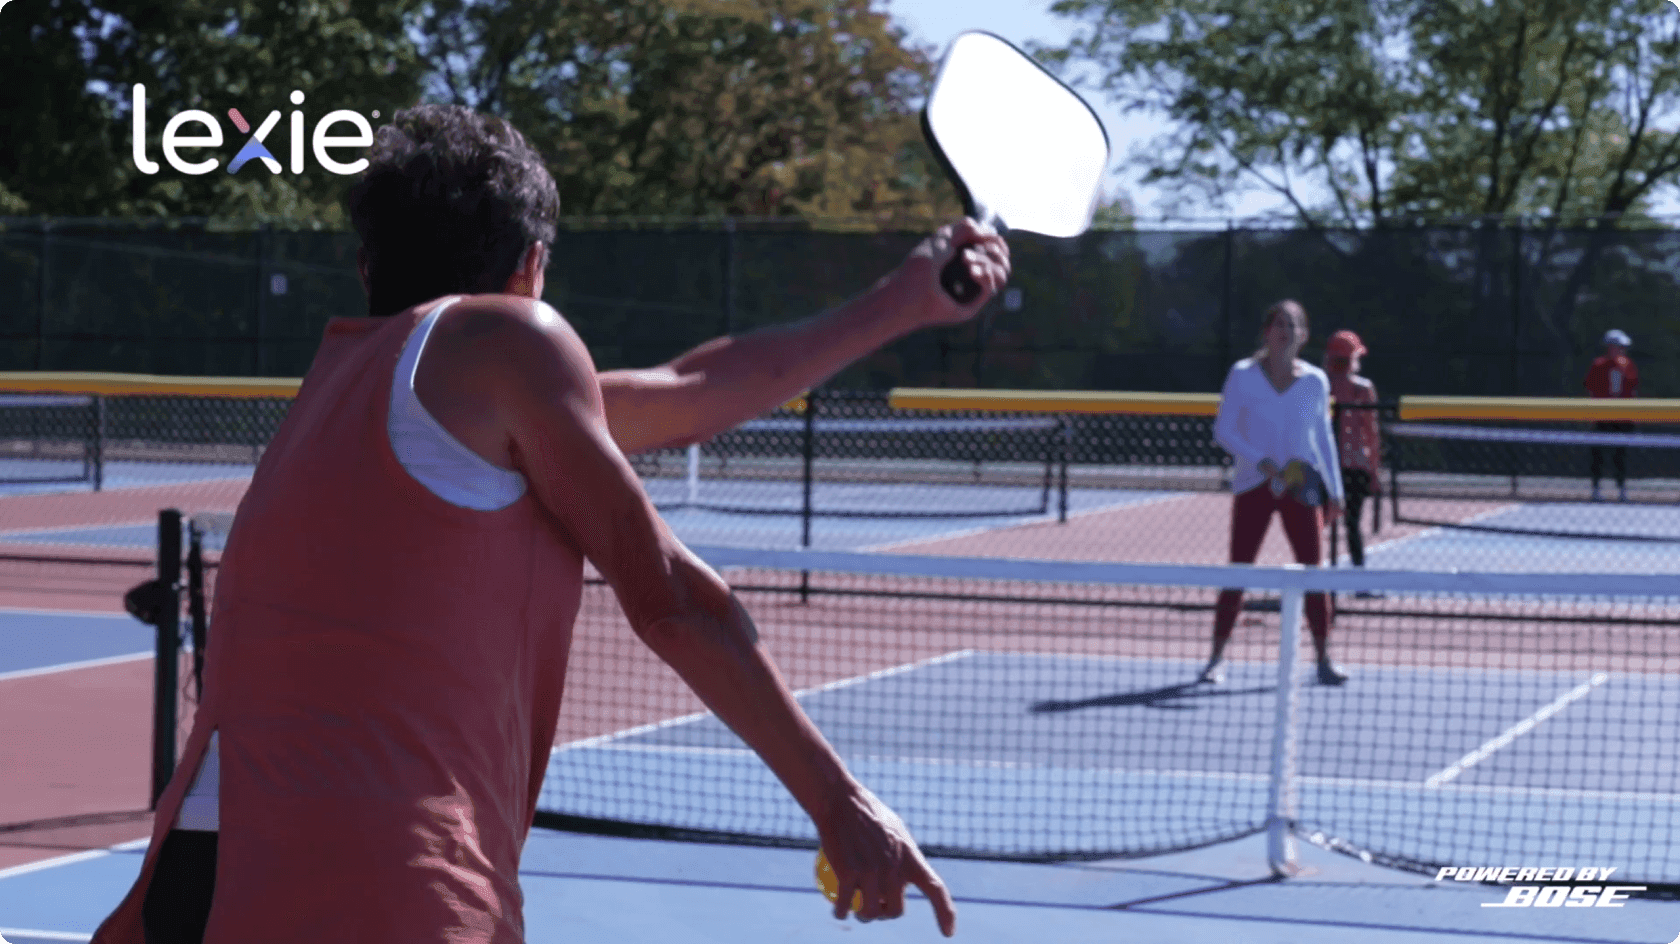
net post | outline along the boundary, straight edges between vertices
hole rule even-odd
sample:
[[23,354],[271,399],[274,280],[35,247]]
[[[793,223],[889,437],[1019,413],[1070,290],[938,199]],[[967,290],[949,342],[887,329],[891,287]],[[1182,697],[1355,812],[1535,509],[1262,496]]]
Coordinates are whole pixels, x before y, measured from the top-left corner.
[[49,320],[48,305],[50,296],[49,287],[49,258],[51,250],[51,239],[52,219],[42,219],[41,224],[39,247],[39,263],[37,269],[36,304],[37,308],[35,371],[45,371],[47,364],[47,325]]
[[1296,813],[1295,755],[1297,738],[1296,713],[1298,696],[1296,678],[1301,623],[1304,607],[1304,591],[1297,587],[1282,591],[1280,622],[1281,640],[1278,664],[1277,692],[1268,797],[1267,842],[1269,865],[1274,876],[1284,877],[1294,874],[1296,853],[1293,829]]
[[104,447],[107,425],[107,400],[103,394],[94,394],[92,398],[93,426],[90,448],[91,481],[94,492],[102,491],[103,480]]
[[[815,420],[818,407],[819,391],[813,387],[806,396],[803,428],[802,455],[802,479],[801,548],[810,548],[811,542],[814,483],[813,479]],[[810,570],[801,570],[800,602],[808,602]]]
[[695,505],[698,501],[699,471],[700,461],[700,448],[698,443],[691,443],[687,448],[687,500],[689,505]]
[[164,590],[168,604],[160,608],[156,625],[156,649],[154,671],[154,718],[152,776],[150,807],[155,810],[158,800],[173,776],[176,758],[180,613],[179,598],[182,555],[182,515],[178,509],[166,509],[159,512],[157,569],[159,586]]
[[[1329,515],[1328,501],[1326,501],[1326,515],[1329,519],[1329,543],[1328,566],[1337,567],[1339,555],[1339,525],[1338,516]],[[1331,411],[1332,417],[1332,434],[1339,452],[1341,444],[1341,422],[1346,410],[1344,405],[1332,399]],[[1336,475],[1340,475],[1339,469],[1333,469]]]
[[188,519],[188,533],[186,587],[190,637],[192,641],[193,690],[195,702],[203,703],[203,671],[207,640],[207,617],[204,585],[203,540],[204,530],[196,520]]
[[1064,416],[1059,419],[1061,426],[1058,437],[1061,443],[1058,522],[1064,524],[1068,521],[1069,505],[1069,466],[1072,449],[1073,425],[1068,417]]

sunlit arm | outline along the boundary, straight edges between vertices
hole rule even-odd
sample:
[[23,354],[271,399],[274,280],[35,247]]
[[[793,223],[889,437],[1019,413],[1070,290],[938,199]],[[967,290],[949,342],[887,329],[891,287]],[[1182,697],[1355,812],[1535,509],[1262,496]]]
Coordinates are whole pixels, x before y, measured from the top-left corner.
[[654,369],[607,371],[599,376],[608,427],[620,450],[627,454],[703,441],[781,405],[825,381],[853,361],[919,327],[919,297],[896,278],[888,276],[864,294],[840,306],[796,322],[711,340]]

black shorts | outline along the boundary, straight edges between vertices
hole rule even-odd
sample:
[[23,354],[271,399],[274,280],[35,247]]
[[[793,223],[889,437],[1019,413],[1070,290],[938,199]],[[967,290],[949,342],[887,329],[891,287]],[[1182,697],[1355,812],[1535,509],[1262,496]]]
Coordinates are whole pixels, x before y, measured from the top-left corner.
[[202,944],[214,889],[218,833],[175,829],[167,834],[158,855],[151,881],[142,906],[142,918],[146,944]]

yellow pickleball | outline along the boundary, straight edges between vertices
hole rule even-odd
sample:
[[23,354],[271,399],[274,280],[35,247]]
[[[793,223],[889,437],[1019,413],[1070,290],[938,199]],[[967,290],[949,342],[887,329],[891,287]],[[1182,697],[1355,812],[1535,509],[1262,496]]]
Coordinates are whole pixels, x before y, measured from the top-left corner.
[[[820,848],[816,859],[815,870],[818,885],[824,895],[831,903],[838,900],[838,880],[823,850]],[[855,891],[852,903],[852,911],[861,911],[862,905],[861,891]]]

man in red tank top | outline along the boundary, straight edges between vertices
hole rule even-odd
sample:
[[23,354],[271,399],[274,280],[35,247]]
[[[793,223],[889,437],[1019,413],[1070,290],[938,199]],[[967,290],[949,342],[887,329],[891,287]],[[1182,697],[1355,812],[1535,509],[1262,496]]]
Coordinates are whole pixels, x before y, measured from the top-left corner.
[[[585,558],[610,582],[634,631],[763,759],[810,816],[840,882],[836,918],[860,892],[859,920],[901,916],[907,883],[924,891],[946,936],[954,932],[954,905],[899,818],[856,780],[797,703],[760,644],[751,620],[721,578],[670,534],[624,456],[708,438],[814,387],[852,360],[909,331],[969,319],[1009,278],[1008,248],[997,234],[968,220],[941,229],[864,295],[798,323],[711,341],[658,368],[598,374],[582,341],[560,314],[540,301],[558,210],[556,188],[541,159],[507,122],[452,106],[418,106],[381,129],[350,199],[370,317],[334,319],[286,420],[257,468],[223,555],[215,600],[219,639],[206,650],[205,693],[178,772],[159,802],[152,841],[135,887],[93,938],[100,944],[317,942],[511,944],[524,938],[517,868],[553,741]],[[398,354],[423,317],[454,296],[437,320],[412,381],[421,405],[466,449],[529,486],[512,504],[487,512],[448,503],[408,474],[393,451],[386,425]],[[178,810],[214,731],[220,742],[219,831],[176,829]],[[983,294],[960,306],[939,287],[939,270],[960,252]]]
[[[1627,353],[1631,345],[1630,336],[1618,329],[1611,329],[1602,337],[1606,353],[1594,360],[1584,380],[1584,386],[1593,398],[1632,398],[1638,396],[1639,376],[1637,367]],[[1621,502],[1626,500],[1626,447],[1608,447],[1592,446],[1590,468],[1593,501],[1601,501],[1600,483],[1605,455],[1609,452]],[[1621,433],[1633,432],[1635,427],[1632,421],[1600,421],[1594,424],[1595,431]]]

